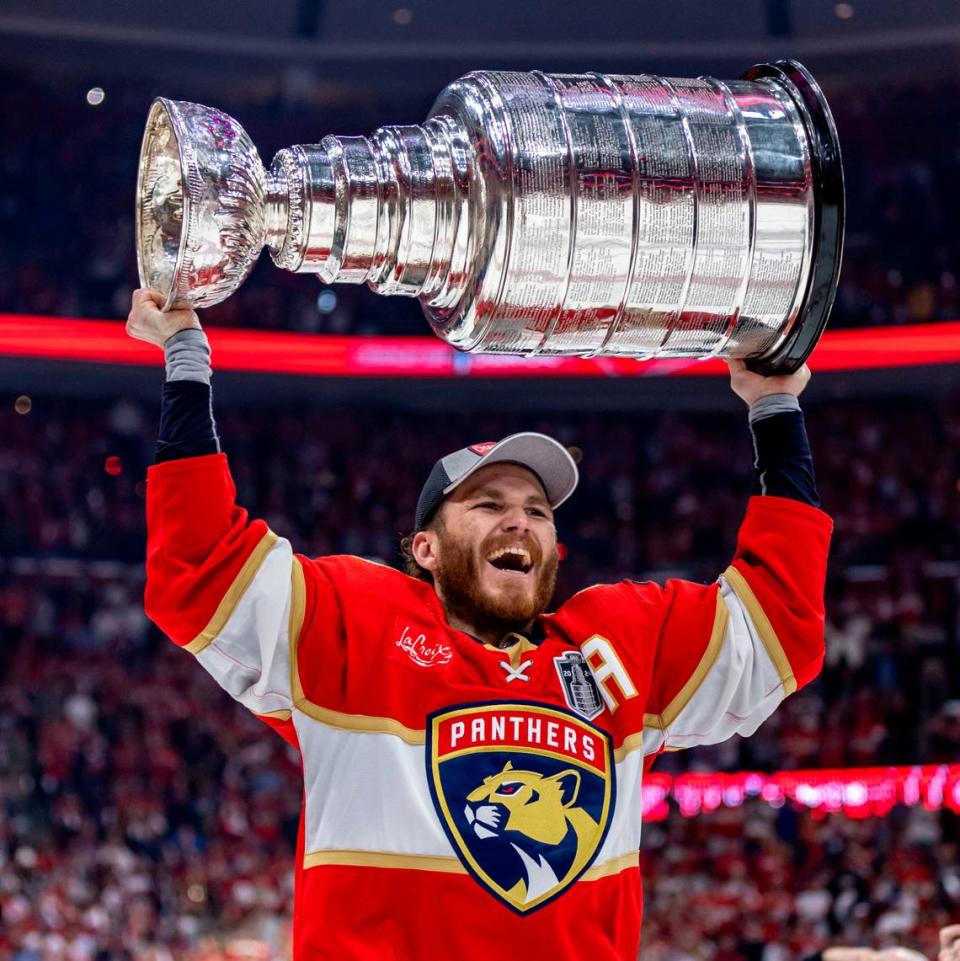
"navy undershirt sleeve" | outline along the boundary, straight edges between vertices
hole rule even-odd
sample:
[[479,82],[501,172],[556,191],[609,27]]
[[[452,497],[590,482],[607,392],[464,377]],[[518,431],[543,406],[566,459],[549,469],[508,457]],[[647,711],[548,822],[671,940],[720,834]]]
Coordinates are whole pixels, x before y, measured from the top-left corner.
[[216,453],[221,450],[213,416],[211,385],[202,382],[187,380],[166,381],[162,389],[160,427],[155,460],[159,463],[170,460]]
[[166,379],[162,393],[159,436],[156,451],[156,463],[220,452],[220,445],[212,412],[211,365],[211,348],[205,333],[200,328],[188,327],[170,336],[164,344]]
[[755,455],[753,493],[794,499],[819,508],[820,501],[816,486],[811,453],[802,411],[797,409],[782,412],[756,420],[750,424]]

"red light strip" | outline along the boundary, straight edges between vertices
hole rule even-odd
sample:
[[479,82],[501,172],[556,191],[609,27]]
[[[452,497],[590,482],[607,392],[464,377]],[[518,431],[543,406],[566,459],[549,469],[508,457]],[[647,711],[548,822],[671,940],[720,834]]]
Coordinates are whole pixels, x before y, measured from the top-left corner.
[[672,775],[655,772],[647,774],[642,785],[643,817],[656,822],[666,818],[672,802],[683,816],[689,817],[714,811],[721,807],[740,807],[748,798],[758,798],[777,808],[791,800],[797,807],[810,809],[816,819],[838,811],[856,819],[887,815],[895,805],[921,806],[930,811],[946,808],[960,814],[960,764],[944,765],[787,771],[770,774],[748,773],[724,774],[720,773]]
[[[640,362],[625,358],[519,357],[461,354],[435,337],[348,337],[212,327],[207,330],[218,370],[338,377],[505,377],[620,377],[726,375],[727,369],[723,360],[661,359]],[[10,314],[0,314],[0,356],[144,366],[159,366],[163,357],[156,347],[128,337],[121,322]],[[818,372],[960,363],[960,321],[934,324],[827,331],[816,348],[810,366]]]

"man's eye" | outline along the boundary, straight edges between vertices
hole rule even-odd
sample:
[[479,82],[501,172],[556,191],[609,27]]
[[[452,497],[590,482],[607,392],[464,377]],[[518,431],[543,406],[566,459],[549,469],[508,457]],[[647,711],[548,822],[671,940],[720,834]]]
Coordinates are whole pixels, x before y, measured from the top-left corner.
[[475,506],[480,508],[498,510],[500,505],[495,502],[487,501],[489,502],[483,502]]
[[546,512],[538,508],[532,508],[527,512],[533,516],[543,518],[548,518]]

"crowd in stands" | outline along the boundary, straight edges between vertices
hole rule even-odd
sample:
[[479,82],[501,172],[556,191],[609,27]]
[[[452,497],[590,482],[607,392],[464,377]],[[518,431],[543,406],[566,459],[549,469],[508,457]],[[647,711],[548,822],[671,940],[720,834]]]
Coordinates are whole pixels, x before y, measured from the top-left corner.
[[[350,553],[398,564],[398,541],[408,531],[420,486],[435,458],[470,438],[496,438],[523,427],[543,430],[583,450],[581,485],[557,518],[564,551],[557,600],[590,583],[627,577],[664,579],[676,575],[710,581],[728,564],[752,478],[749,438],[742,414],[564,414],[531,418],[504,414],[441,415],[404,412],[244,408],[215,404],[219,432],[237,483],[240,499],[304,554]],[[949,679],[957,674],[958,567],[960,563],[960,421],[954,396],[940,401],[902,399],[814,406],[807,415],[821,497],[836,524],[828,586],[828,670],[813,694],[790,702],[764,727],[772,733],[717,750],[716,767],[766,768],[786,751],[792,766],[904,763],[920,756],[952,761],[958,747]],[[142,563],[145,549],[144,497],[156,432],[156,408],[129,400],[108,403],[37,398],[30,413],[0,410],[0,557]],[[122,630],[139,609],[141,596],[122,581],[111,588],[117,599],[97,608],[97,616]],[[91,608],[80,609],[82,594],[72,594],[68,629],[81,645],[98,643]],[[53,623],[54,616],[31,611],[28,623]],[[940,720],[929,730],[916,722],[918,714]],[[836,742],[817,733],[837,730]]]
[[[3,675],[0,696],[0,955],[16,961],[237,961],[256,958],[280,961],[289,931],[293,856],[301,792],[295,751],[227,697],[189,657],[153,634],[138,602],[141,583],[48,578],[7,577],[2,593]],[[937,928],[960,911],[960,823],[956,815],[898,808],[886,819],[853,820],[840,813],[825,818],[748,800],[746,807],[646,824],[641,851],[645,890],[644,961],[793,961],[829,943],[910,944],[929,951]],[[784,737],[778,763],[788,767],[813,755],[791,756]],[[77,610],[77,597],[94,612],[86,617]],[[784,706],[804,702],[804,691]]]
[[[297,758],[287,745],[228,698],[194,662],[157,633],[142,613],[145,479],[156,435],[156,407],[138,402],[37,399],[25,414],[8,401],[0,411],[0,954],[18,961],[209,961],[282,957],[291,895],[293,850],[300,799]],[[557,515],[565,553],[557,600],[588,583],[625,577],[713,579],[727,565],[750,485],[751,451],[743,413],[506,415],[234,407],[215,402],[219,432],[238,486],[239,501],[307,556],[347,551],[396,565],[422,481],[437,455],[522,428],[543,430],[582,450],[581,487]],[[806,405],[821,497],[836,523],[827,598],[827,664],[819,680],[790,698],[753,738],[664,756],[659,770],[751,770],[960,761],[960,711],[955,682],[960,666],[960,406],[955,397]],[[884,820],[817,819],[752,803],[744,808],[646,826],[643,855],[647,894],[645,955],[660,961],[792,961],[827,943],[910,942],[931,954],[937,926],[960,914],[957,816],[901,810]],[[230,931],[230,954],[213,937]]]
[[838,813],[821,819],[788,806],[775,810],[758,800],[742,808],[722,809],[690,819],[674,813],[668,821],[645,825],[641,853],[645,898],[645,922],[640,956],[645,961],[798,961],[832,944],[873,947],[908,946],[933,959],[936,953],[938,929],[955,919],[960,901],[960,819],[955,815],[940,815],[918,807],[897,809],[886,819],[855,820]]
[[[130,81],[111,84],[99,106],[87,105],[85,83],[34,79],[0,71],[0,122],[4,131],[4,149],[0,158],[0,233],[10,241],[0,246],[0,311],[105,318],[126,316],[130,290],[138,285],[134,249],[134,191],[142,127],[154,91]],[[824,79],[842,144],[848,203],[846,254],[832,327],[911,323],[958,318],[960,307],[958,283],[960,202],[955,185],[960,174],[960,83],[954,80],[843,85]],[[385,298],[343,283],[317,305],[322,288],[314,278],[278,271],[265,254],[240,292],[204,315],[206,324],[329,333],[426,334],[429,329],[417,305],[405,298]],[[238,89],[230,102],[216,103],[242,121],[268,163],[275,150],[292,144],[315,142],[327,133],[366,134],[382,123],[415,123],[424,118],[420,102],[379,103],[359,96],[347,105],[332,99],[320,105]],[[198,100],[205,97],[187,88],[168,93]]]

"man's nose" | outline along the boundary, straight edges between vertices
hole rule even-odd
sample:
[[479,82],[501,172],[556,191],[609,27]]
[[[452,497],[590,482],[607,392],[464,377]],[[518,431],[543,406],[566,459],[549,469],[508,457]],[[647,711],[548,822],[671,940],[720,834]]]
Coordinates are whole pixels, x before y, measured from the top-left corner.
[[504,530],[525,532],[530,529],[530,519],[525,508],[520,506],[506,508],[501,519],[501,524]]

